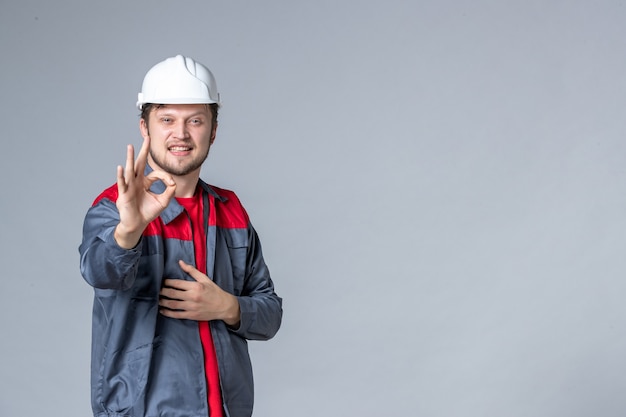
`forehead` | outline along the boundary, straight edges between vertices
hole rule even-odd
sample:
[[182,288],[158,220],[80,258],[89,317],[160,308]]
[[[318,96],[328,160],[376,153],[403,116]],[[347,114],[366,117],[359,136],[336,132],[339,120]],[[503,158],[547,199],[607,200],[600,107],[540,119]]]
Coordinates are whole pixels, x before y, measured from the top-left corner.
[[159,115],[175,115],[181,117],[188,117],[193,116],[204,115],[211,116],[211,111],[210,106],[206,104],[164,104],[162,105],[154,106],[152,113]]

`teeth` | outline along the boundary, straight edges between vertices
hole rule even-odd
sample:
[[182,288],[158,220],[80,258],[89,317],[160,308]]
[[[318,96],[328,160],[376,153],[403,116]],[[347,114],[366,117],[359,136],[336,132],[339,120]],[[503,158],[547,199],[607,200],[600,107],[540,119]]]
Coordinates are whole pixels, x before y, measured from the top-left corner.
[[171,147],[170,150],[173,151],[187,151],[191,149],[187,147],[178,146],[176,147]]

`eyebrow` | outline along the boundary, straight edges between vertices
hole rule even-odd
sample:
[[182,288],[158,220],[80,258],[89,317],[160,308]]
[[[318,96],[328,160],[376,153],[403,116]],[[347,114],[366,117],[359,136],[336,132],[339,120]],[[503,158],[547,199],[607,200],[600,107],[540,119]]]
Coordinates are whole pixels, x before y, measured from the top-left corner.
[[173,116],[187,118],[191,118],[201,116],[207,116],[207,115],[200,111],[196,112],[184,117],[177,113],[178,112],[166,111],[169,109],[159,109],[157,112],[159,116]]

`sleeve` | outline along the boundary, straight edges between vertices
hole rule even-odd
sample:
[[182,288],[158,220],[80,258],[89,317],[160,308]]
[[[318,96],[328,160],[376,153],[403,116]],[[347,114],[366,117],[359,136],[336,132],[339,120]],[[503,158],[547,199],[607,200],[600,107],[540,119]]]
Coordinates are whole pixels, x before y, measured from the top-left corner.
[[119,214],[114,203],[108,199],[102,199],[88,210],[83,224],[83,240],[79,247],[80,259],[80,270],[83,277],[91,286],[101,289],[112,289],[125,290],[131,288],[136,276],[141,253],[142,241],[134,248],[129,250],[120,247],[114,239],[113,233],[119,221]]
[[275,292],[269,270],[264,261],[260,242],[257,234],[253,227],[249,224],[249,240],[246,269],[246,275],[242,295],[238,297],[241,315],[239,328],[233,331],[244,338],[254,340],[269,340],[276,334],[280,327],[282,319],[282,300]]

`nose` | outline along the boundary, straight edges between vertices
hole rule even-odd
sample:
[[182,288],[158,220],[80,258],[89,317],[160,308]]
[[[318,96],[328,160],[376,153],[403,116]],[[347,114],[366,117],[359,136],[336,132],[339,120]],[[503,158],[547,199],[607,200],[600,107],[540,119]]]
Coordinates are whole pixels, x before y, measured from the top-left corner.
[[187,124],[183,121],[177,121],[173,128],[173,133],[176,138],[187,138],[188,136]]

